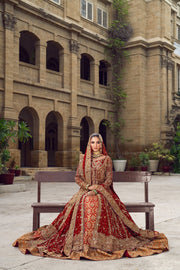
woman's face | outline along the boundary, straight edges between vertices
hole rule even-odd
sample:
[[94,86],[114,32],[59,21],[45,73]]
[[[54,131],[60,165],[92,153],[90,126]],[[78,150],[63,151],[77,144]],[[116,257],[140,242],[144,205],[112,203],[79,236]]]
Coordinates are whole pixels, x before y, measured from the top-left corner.
[[98,152],[100,150],[101,146],[101,142],[99,138],[97,137],[92,137],[90,142],[92,151],[94,152]]

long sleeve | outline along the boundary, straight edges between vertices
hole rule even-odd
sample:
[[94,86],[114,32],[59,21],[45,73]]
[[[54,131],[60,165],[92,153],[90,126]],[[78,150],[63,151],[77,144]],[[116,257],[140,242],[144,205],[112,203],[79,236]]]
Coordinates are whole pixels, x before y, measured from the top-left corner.
[[111,186],[113,179],[112,163],[112,161],[110,157],[108,156],[107,155],[107,160],[106,175],[105,180],[103,184],[101,184],[105,187],[107,187]]
[[79,162],[78,167],[76,172],[75,181],[81,188],[86,189],[87,183],[85,183],[81,173],[80,170],[80,169],[82,166],[83,158],[81,158]]

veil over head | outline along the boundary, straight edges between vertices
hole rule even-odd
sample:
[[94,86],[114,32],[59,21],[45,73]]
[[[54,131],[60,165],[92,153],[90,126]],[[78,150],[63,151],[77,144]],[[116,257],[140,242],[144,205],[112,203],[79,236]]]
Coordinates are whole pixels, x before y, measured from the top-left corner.
[[88,184],[91,184],[91,169],[92,157],[91,140],[94,137],[98,137],[100,139],[101,145],[100,149],[100,153],[104,155],[107,155],[107,152],[101,134],[97,133],[94,133],[90,135],[87,146],[86,151],[84,155],[83,164],[83,170],[85,179]]

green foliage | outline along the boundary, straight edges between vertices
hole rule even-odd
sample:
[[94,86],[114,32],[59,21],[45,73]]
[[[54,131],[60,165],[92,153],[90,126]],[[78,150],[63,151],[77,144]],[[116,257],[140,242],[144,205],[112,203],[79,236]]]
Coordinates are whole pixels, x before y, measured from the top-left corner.
[[132,168],[136,168],[140,165],[140,161],[138,156],[134,155],[132,155],[129,161],[129,166]]
[[111,59],[112,67],[112,82],[108,92],[108,96],[110,97],[113,102],[114,119],[113,123],[107,122],[105,124],[110,127],[112,132],[115,137],[116,149],[116,154],[118,158],[120,158],[119,141],[124,142],[124,139],[122,135],[122,129],[124,125],[124,121],[121,116],[121,110],[125,107],[125,103],[127,94],[121,83],[124,73],[124,61],[128,55],[124,48],[132,33],[132,29],[129,23],[128,14],[128,0],[113,0],[114,19],[109,29],[108,48],[107,52]]
[[161,157],[163,150],[164,152],[164,147],[162,143],[161,143],[155,142],[157,143],[152,143],[150,146],[145,149],[145,151],[148,155],[150,160],[159,160]]
[[15,139],[19,139],[21,142],[25,142],[26,141],[31,137],[30,130],[26,123],[22,121],[18,123],[18,129],[15,127],[17,127],[17,123],[14,121],[2,119],[0,119],[0,156],[1,168],[0,172],[4,171],[6,167],[5,166],[6,164],[9,160],[11,156],[10,153],[9,148],[8,150],[10,141],[15,142]]
[[16,123],[14,121],[10,121],[2,119],[0,119],[0,150],[3,149],[7,148],[9,145],[9,140],[10,138],[13,142],[14,137],[16,137],[16,133],[18,133],[14,130]]
[[8,160],[9,162],[10,157],[10,153],[8,149],[4,149],[1,153],[0,151],[0,155],[2,164],[5,164]]
[[22,121],[18,123],[18,138],[21,142],[25,142],[31,137],[32,137],[29,132],[30,132],[30,128],[28,127],[26,122]]
[[163,143],[159,142],[161,143],[155,142],[157,143],[152,143],[145,151],[148,155],[150,160],[160,160],[164,162],[162,163],[168,165],[173,163],[175,159],[175,158],[171,152],[171,150],[165,147]]
[[140,165],[143,166],[148,166],[149,164],[149,157],[148,153],[142,152],[139,154]]
[[174,172],[176,173],[180,173],[180,123],[178,123],[176,133],[175,131],[175,135],[173,140],[173,144],[170,150],[170,152],[174,157],[174,163],[173,168],[174,166]]

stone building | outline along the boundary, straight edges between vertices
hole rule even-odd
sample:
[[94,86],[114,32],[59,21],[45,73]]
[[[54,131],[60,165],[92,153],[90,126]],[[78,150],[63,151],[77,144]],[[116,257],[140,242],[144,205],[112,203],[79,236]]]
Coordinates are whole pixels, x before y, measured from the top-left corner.
[[161,140],[168,141],[172,134],[174,127],[179,120],[180,110],[179,94],[180,86],[180,75],[179,71],[180,65],[180,20],[179,5],[178,1],[164,0],[129,0],[130,8],[129,10],[131,23],[133,27],[133,37],[129,42],[127,47],[130,57],[127,67],[128,72],[125,79],[124,85],[127,90],[128,97],[123,117],[124,117],[126,125],[124,131],[125,137],[133,136],[132,143],[127,144],[125,149],[131,151],[136,151],[151,143]]
[[[109,153],[113,153],[114,141],[111,132],[103,123],[105,120],[112,121],[112,102],[107,96],[107,89],[111,79],[111,64],[105,53],[108,26],[112,19],[112,0],[2,0],[0,4],[0,118],[26,121],[31,129],[32,138],[27,144],[12,144],[11,149],[12,154],[22,167],[75,166],[78,158],[79,151],[84,152],[89,135],[93,132],[101,132]],[[138,151],[148,144],[161,139],[167,140],[175,124],[179,121],[180,116],[180,17],[178,1],[170,0],[129,0],[129,12],[131,24],[133,28],[133,36],[129,41],[126,48],[129,53],[129,60],[126,65],[126,72],[123,83],[128,95],[125,108],[122,116],[125,120],[124,137],[132,141],[123,144],[123,152]]]
[[111,1],[95,0],[97,1],[41,0],[22,1],[18,0],[9,0],[0,2],[0,74],[0,116],[7,119],[22,120],[27,122],[31,130],[32,140],[24,145],[14,145],[11,150],[17,160],[21,158],[21,166],[30,167],[63,166],[70,166],[77,161],[79,150],[84,151],[90,132],[100,132],[108,143],[107,147],[110,148],[111,137],[102,121],[110,119],[108,115],[111,110],[112,103],[107,97],[106,93],[108,82],[110,81],[111,67],[104,55],[107,35],[107,29],[110,19]]

